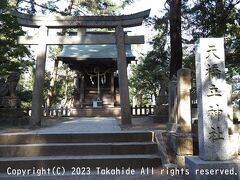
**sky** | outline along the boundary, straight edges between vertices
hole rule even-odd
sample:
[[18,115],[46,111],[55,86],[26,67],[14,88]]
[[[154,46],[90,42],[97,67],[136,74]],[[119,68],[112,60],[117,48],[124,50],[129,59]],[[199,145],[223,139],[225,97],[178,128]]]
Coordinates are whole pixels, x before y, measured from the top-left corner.
[[122,11],[125,12],[127,13],[125,14],[135,13],[149,9],[151,9],[150,17],[151,16],[157,15],[159,14],[161,9],[163,9],[165,1],[166,0],[135,0],[134,3],[129,6],[128,6]]
[[[162,9],[163,11],[164,7],[165,0],[135,0],[131,5],[126,7],[125,9],[120,12],[123,14],[131,14],[135,13],[149,9],[151,9],[150,13],[150,17],[158,16],[158,17],[162,14],[161,11]],[[138,58],[140,55],[141,57],[141,53],[145,54],[153,48],[149,45],[149,42],[156,33],[153,29],[152,27],[147,27],[143,24],[144,25],[136,27],[125,29],[125,30],[129,31],[133,31],[128,35],[144,35],[145,39],[145,44],[139,46],[133,45],[133,51],[134,55]]]
[[[153,15],[158,14],[158,11],[163,8],[165,1],[166,0],[134,0],[134,2],[128,6],[126,6],[124,10],[121,11],[122,14],[128,14],[135,13],[141,11],[143,11],[147,9],[151,9],[151,14],[149,15]],[[64,10],[68,5],[68,0],[61,0],[57,2],[56,3],[56,4],[59,8],[59,10]],[[45,0],[36,0],[34,1],[38,4],[40,4],[47,1]],[[121,1],[122,0],[112,0],[117,3]]]

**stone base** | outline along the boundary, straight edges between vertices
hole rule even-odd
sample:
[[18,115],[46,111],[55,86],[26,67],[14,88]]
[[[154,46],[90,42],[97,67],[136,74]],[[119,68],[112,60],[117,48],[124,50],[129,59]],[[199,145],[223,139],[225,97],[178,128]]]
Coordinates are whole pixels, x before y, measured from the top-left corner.
[[174,152],[178,155],[193,155],[193,141],[192,134],[182,133],[173,133],[172,135],[172,139]]
[[25,113],[23,109],[17,108],[0,108],[0,124],[3,125],[12,125],[16,126],[21,125],[28,125],[29,123],[29,116]]
[[193,154],[193,141],[192,134],[186,133],[173,133],[172,136],[172,147],[175,154],[175,162],[179,168],[181,168],[185,166],[185,156],[192,156]]
[[175,163],[178,168],[185,168],[185,158],[188,156],[192,157],[191,156],[193,155],[176,155],[176,158]]
[[176,167],[183,168],[185,165],[185,156],[192,156],[193,154],[193,141],[192,134],[188,133],[179,133],[168,131],[166,134],[167,138],[166,142],[167,146],[167,152],[170,158],[170,162],[175,164],[178,166]]
[[233,160],[219,161],[205,161],[200,159],[199,156],[192,156],[190,157],[186,157],[185,160],[185,169],[189,169],[189,173],[186,177],[187,180],[220,180],[239,180],[240,178],[240,159]]

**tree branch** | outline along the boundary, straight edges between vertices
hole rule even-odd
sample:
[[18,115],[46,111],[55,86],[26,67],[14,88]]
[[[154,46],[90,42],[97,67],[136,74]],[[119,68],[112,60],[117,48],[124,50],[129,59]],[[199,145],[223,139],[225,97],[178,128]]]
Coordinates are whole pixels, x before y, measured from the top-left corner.
[[[56,10],[55,8],[51,8],[37,3],[35,2],[33,2],[33,4],[40,7],[44,9],[46,9],[50,11],[58,13],[62,15],[67,15],[69,14],[61,11]],[[25,0],[21,0],[22,2],[31,3],[29,1]],[[18,3],[19,5],[19,2]]]

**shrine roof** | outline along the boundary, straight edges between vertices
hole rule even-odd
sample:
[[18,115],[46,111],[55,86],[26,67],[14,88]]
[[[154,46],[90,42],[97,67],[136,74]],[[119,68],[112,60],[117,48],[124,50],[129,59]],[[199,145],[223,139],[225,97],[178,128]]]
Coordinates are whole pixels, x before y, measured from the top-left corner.
[[[69,59],[81,61],[79,60],[92,60],[90,59],[99,60],[97,59],[106,60],[116,60],[117,58],[117,49],[115,44],[103,44],[99,45],[64,45],[61,53],[60,56],[57,57],[58,60],[67,60]],[[127,44],[126,46],[125,44],[126,58],[129,60],[134,60],[135,58],[136,57],[132,54],[131,45]]]

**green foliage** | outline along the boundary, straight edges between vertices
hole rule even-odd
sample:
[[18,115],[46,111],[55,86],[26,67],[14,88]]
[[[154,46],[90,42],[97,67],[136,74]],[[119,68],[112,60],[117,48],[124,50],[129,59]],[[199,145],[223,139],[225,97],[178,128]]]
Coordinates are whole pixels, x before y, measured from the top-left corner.
[[22,108],[31,107],[32,95],[32,90],[25,90],[25,89],[21,91],[17,91],[17,96],[20,98],[21,102],[21,106]]
[[17,44],[17,37],[23,35],[24,33],[20,27],[19,26],[16,20],[9,12],[11,8],[7,0],[3,0],[0,4],[0,8],[1,12],[0,21],[1,26],[0,27],[0,74],[3,75],[7,74],[12,71],[25,71],[31,63],[32,62],[23,57],[30,56],[30,54],[28,50],[25,46]]
[[119,9],[123,8],[133,2],[135,0],[124,0],[117,2],[113,0],[70,0],[66,2],[68,2],[68,6],[66,6],[64,10],[60,10],[58,6],[57,5],[58,1],[49,0],[41,2],[39,1],[37,2],[33,0],[18,0],[16,1],[12,0],[14,5],[17,6],[17,10],[20,11],[30,14],[36,14],[39,10],[40,9],[41,14],[46,14],[57,13],[61,15],[74,15],[72,16],[81,15],[87,15],[91,14],[96,15],[115,15]]
[[220,1],[218,0],[199,1],[193,0],[194,5],[191,7],[186,5],[183,11],[188,21],[186,28],[191,28],[192,32],[193,40],[196,40],[201,37],[230,37],[230,36],[234,37],[240,33],[239,21],[239,11],[236,5],[240,3],[239,1],[233,0]]
[[[227,78],[229,79],[234,75],[240,73],[240,29],[240,0],[228,0],[224,1],[214,0],[204,1],[194,0],[190,2],[186,0],[182,0],[182,27],[184,38],[182,42],[184,51],[183,63],[183,67],[192,69],[193,75],[193,79],[194,81],[195,65],[195,55],[194,44],[199,38],[208,37],[225,37],[226,57],[226,66],[228,69]],[[131,91],[132,95],[138,97],[150,97],[151,94],[158,95],[158,90],[161,89],[161,83],[164,77],[168,76],[169,72],[168,65],[169,67],[169,55],[166,46],[167,42],[166,38],[168,35],[169,29],[168,25],[169,19],[168,11],[163,17],[150,19],[148,24],[153,24],[155,29],[159,32],[157,36],[153,38],[152,44],[154,49],[141,59],[141,63],[133,66],[133,73],[130,79]]]
[[[66,101],[68,101],[71,96],[71,89],[73,88],[69,87],[72,85],[73,78],[72,74],[68,74],[69,69],[67,65],[63,65],[58,68],[58,75],[57,79],[54,80],[54,78],[51,72],[49,71],[48,70],[45,74],[44,89],[44,101],[46,106],[49,105],[52,107],[53,106],[65,105]],[[50,104],[46,104],[50,102],[48,101],[51,101]],[[65,91],[66,89],[67,91],[67,92]]]
[[[85,12],[90,12],[91,14],[98,15],[115,15],[119,9],[123,8],[127,5],[128,5],[134,1],[132,0],[124,0],[117,3],[115,2],[117,1],[109,0],[76,0],[75,3],[79,8],[80,9],[84,9],[87,11]],[[75,14],[80,12],[76,11]]]
[[57,56],[59,56],[63,48],[63,45],[54,45],[56,46],[51,45],[50,47],[49,45],[48,57],[51,61],[55,61]]
[[77,0],[77,4],[82,7],[86,9],[88,11],[86,12],[91,12],[96,15],[113,14],[115,14],[115,11],[119,9],[122,6],[118,6],[111,0],[93,0],[95,1],[89,0]]
[[20,98],[21,102],[21,107],[31,107],[32,96],[33,80],[33,71],[28,71],[30,72],[22,73],[22,74],[18,83],[17,90],[16,88],[17,96]]
[[[240,34],[240,11],[239,9],[240,1],[235,0],[217,1],[219,0],[200,1],[194,0],[192,6],[186,3],[183,7],[183,15],[184,21],[183,26],[184,30],[191,31],[191,37],[189,41],[186,41],[186,43],[190,43],[192,44],[201,37],[225,37],[225,44],[226,52],[225,50],[226,58],[226,66],[228,70],[227,76],[229,80],[234,74],[239,74],[240,70],[240,63],[239,59],[240,55],[240,40],[239,42]],[[190,53],[184,61],[188,64],[187,60],[194,55]],[[194,51],[191,52],[194,53]]]
[[158,96],[160,92],[164,82],[168,79],[169,73],[168,74],[169,64],[169,55],[168,51],[169,47],[167,46],[168,22],[166,16],[160,18],[152,18],[150,23],[155,23],[154,27],[158,32],[156,36],[153,39],[151,43],[153,47],[153,50],[148,52],[144,57],[140,58],[140,63],[136,65],[131,66],[132,71],[132,75],[130,77],[130,91],[131,95],[135,97],[139,105],[144,105],[147,103],[149,103],[153,95],[156,97]]

